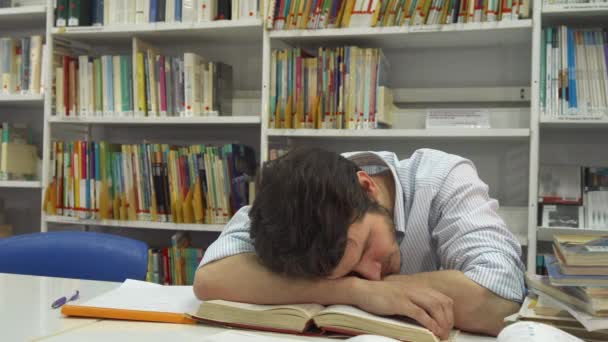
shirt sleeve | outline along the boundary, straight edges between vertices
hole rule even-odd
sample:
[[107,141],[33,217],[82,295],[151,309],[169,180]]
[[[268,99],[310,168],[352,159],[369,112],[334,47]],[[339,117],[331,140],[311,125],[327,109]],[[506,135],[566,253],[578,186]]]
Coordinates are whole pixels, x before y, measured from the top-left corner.
[[432,236],[438,247],[438,254],[442,269],[454,269],[462,271],[467,277],[501,297],[513,301],[522,302],[524,294],[524,266],[521,260],[521,248],[516,238],[507,228],[501,217],[497,214],[498,202],[488,196],[488,187],[478,176],[473,164],[466,160],[457,165],[450,171],[436,196],[433,206],[438,214]]
[[238,211],[231,219],[223,230],[218,239],[213,242],[205,252],[199,267],[217,260],[243,253],[255,252],[253,241],[250,236],[249,206],[245,206]]

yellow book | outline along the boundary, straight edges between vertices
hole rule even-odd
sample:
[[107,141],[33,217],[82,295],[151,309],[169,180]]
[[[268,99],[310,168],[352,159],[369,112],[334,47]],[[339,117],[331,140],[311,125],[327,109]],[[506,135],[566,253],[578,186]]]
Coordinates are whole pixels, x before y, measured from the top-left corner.
[[79,217],[81,212],[82,208],[80,204],[80,194],[81,172],[81,142],[76,140],[74,148],[74,156],[73,160],[74,164],[73,166],[74,174],[74,209],[73,207],[74,216]]
[[306,29],[310,20],[311,16],[312,6],[313,0],[305,0],[306,5],[303,13],[303,17],[301,23],[302,24],[298,27],[301,29]]
[[204,207],[203,200],[202,196],[201,183],[199,179],[197,179],[194,185],[194,189],[192,205],[193,206],[195,223],[201,224],[204,223]]
[[136,68],[137,86],[138,106],[137,111],[141,112],[144,115],[146,115],[147,111],[146,93],[145,86],[145,76],[144,55],[142,52],[137,52],[137,63]]
[[345,8],[343,16],[342,23],[341,27],[349,27],[350,25],[350,21],[355,4],[356,0],[345,0],[348,2],[345,6]]
[[287,103],[285,108],[285,112],[284,123],[283,122],[284,128],[294,128],[292,124],[293,123],[292,110],[292,106],[293,96],[290,94],[288,97]]
[[187,193],[187,194],[182,204],[183,215],[183,219],[184,223],[194,223],[194,216],[192,204],[193,192],[194,190],[192,186]]

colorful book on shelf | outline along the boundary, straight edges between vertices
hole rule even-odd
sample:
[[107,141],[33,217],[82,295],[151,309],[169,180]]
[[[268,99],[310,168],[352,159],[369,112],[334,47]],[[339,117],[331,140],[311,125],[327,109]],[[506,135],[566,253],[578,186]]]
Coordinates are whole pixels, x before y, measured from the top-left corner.
[[39,34],[33,36],[20,38],[0,37],[0,94],[40,94],[41,90],[41,75],[43,52],[43,39]]
[[385,1],[369,0],[356,1],[352,0],[333,0],[329,1],[307,0],[276,0],[269,3],[266,27],[270,29],[280,30],[289,29],[317,29],[355,27],[411,26],[485,22],[509,21],[529,17],[529,0],[518,1],[501,0],[493,1],[472,0],[455,1],[441,0],[437,1],[411,0],[400,1],[396,0]]
[[221,62],[208,61],[193,53],[185,53],[183,57],[164,56],[155,47],[137,38],[133,38],[133,47],[131,56],[123,55],[94,57],[82,54],[76,58],[69,55],[70,51],[63,51],[55,55],[54,66],[56,75],[55,100],[55,115],[64,118],[111,117],[119,121],[121,117],[179,117],[232,115],[233,74],[231,66]]
[[268,125],[272,128],[358,129],[376,128],[378,124],[377,117],[379,106],[385,107],[384,96],[381,104],[377,103],[380,86],[384,84],[387,70],[381,49],[350,47],[319,48],[315,57],[298,48],[272,51],[271,59],[269,120]]
[[[228,326],[258,330],[295,334],[316,335],[327,333],[335,333],[347,335],[374,334],[393,338],[404,341],[439,342],[438,338],[430,331],[411,320],[400,317],[383,317],[374,315],[354,307],[345,305],[336,305],[325,307],[318,304],[268,305],[258,305],[219,300],[203,301],[197,310],[191,316],[198,320]],[[320,332],[314,329],[313,327],[319,328]]]
[[[84,219],[105,219],[160,222],[224,224],[241,207],[250,203],[250,186],[256,170],[255,154],[252,148],[238,144],[229,144],[217,147],[200,145],[182,146],[171,146],[164,144],[111,144],[104,142],[66,141],[53,141],[51,151],[51,168],[53,177],[48,185],[53,194],[51,204],[45,202],[45,208],[50,216],[56,214]],[[59,200],[59,193],[64,197]]]
[[57,15],[55,23],[55,27],[76,26],[106,26],[130,24],[141,24],[159,22],[164,22],[168,23],[177,22],[191,23],[196,22],[207,22],[215,20],[233,20],[259,18],[264,9],[262,0],[241,0],[237,1],[217,0],[142,0],[124,1],[96,0],[60,0],[54,4]]

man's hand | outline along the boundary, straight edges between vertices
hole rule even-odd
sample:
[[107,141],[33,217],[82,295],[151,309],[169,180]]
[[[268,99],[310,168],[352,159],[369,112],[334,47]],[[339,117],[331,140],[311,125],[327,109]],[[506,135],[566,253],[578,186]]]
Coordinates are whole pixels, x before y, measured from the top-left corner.
[[422,287],[417,284],[407,284],[407,282],[387,281],[371,281],[360,279],[355,284],[357,295],[354,299],[358,307],[369,312],[380,315],[400,315],[409,317],[417,321],[442,339],[447,339],[454,324],[453,300],[442,293],[428,287]]

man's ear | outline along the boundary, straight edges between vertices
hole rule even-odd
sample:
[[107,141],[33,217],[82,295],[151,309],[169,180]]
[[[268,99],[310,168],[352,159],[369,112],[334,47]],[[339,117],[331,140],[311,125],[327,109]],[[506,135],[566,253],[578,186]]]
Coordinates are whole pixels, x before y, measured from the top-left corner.
[[357,178],[358,176],[359,183],[362,188],[368,195],[369,196],[376,201],[378,201],[378,188],[372,177],[364,171],[358,171],[357,174]]

